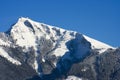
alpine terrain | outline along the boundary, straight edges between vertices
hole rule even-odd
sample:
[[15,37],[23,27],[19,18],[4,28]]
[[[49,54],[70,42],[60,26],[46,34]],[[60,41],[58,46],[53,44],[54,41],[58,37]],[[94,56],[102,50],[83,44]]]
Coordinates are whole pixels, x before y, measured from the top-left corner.
[[83,34],[73,31],[71,31],[52,26],[42,23],[36,22],[28,18],[24,18],[22,17],[14,24],[12,26],[7,32],[1,32],[0,35],[0,80],[120,80],[120,48],[116,48],[89,37]]

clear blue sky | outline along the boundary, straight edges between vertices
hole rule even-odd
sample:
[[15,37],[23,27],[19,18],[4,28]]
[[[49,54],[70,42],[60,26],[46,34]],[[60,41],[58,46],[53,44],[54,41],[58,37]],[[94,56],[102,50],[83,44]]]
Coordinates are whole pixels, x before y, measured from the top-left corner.
[[70,30],[73,30],[87,35],[91,37],[106,43],[116,47],[116,46],[120,46],[120,0],[0,0],[0,32],[6,31],[12,24],[16,22],[18,18],[22,16],[24,17],[28,17],[36,21],[42,22],[47,24],[56,26]]

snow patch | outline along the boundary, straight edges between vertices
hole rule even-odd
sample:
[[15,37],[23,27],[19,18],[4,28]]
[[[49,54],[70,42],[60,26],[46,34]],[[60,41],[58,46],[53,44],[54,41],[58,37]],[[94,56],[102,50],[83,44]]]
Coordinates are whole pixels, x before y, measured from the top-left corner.
[[109,48],[113,48],[113,49],[115,48],[111,46],[97,40],[91,38],[85,35],[83,35],[85,39],[91,43],[91,45],[92,49],[96,49],[100,52],[98,53],[103,53],[105,51]]
[[81,78],[74,76],[68,76],[66,80],[83,80]]
[[37,72],[38,66],[37,59],[36,61],[35,59],[34,66],[34,68]]
[[0,45],[10,46],[10,42],[8,42],[10,41],[6,42],[1,39],[0,40]]
[[0,49],[0,54],[1,56],[6,58],[6,59],[14,64],[19,65],[21,65],[21,63],[17,60],[14,59],[8,55],[8,53],[1,48]]

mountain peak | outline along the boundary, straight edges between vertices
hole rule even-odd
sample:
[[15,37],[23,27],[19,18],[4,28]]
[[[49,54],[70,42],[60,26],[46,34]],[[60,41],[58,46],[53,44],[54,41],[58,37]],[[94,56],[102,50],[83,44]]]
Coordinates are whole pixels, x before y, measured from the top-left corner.
[[19,21],[23,22],[27,20],[31,20],[27,17],[25,18],[26,17],[21,17],[18,19],[18,23]]
[[32,20],[27,17],[26,18],[24,17],[20,17],[16,23],[16,24],[11,27],[13,28],[20,27],[24,28],[22,27],[30,27],[30,28],[34,27],[33,24],[34,23],[36,22]]
[[32,23],[32,20],[28,19],[29,18],[25,18],[21,17],[23,18],[19,18],[17,23],[13,26],[12,27],[11,32],[10,30],[10,34],[15,41],[16,39],[16,44],[22,46],[29,46],[30,47],[34,45],[36,43],[32,43],[35,42],[34,29],[34,27]]
[[29,22],[29,24],[31,24],[30,21],[32,21],[28,18],[20,17],[17,22],[13,25],[11,31],[14,29],[18,29],[18,27],[24,28],[22,27],[29,27],[25,25],[27,24],[24,23]]
[[[37,22],[34,21],[28,18],[22,17],[20,18],[19,18],[17,23],[13,26],[10,32],[12,37],[14,37],[12,38],[18,41],[16,43],[22,46],[27,46],[29,47],[34,45],[34,46],[38,45],[36,43],[36,38],[37,38],[41,39],[39,38],[44,37],[46,39],[51,39],[51,38],[56,41],[60,39],[62,37],[64,38],[65,36],[69,38],[66,39],[69,40],[70,36],[73,39],[75,37],[75,34],[78,32],[70,31],[56,27],[55,27],[45,24]],[[114,48],[106,44],[96,40],[88,37],[82,34],[81,36],[83,36],[87,41],[91,43],[92,46],[90,46],[94,49],[98,49],[100,52],[101,53],[108,49],[109,48]],[[71,34],[74,34],[74,37],[73,35],[72,37]]]

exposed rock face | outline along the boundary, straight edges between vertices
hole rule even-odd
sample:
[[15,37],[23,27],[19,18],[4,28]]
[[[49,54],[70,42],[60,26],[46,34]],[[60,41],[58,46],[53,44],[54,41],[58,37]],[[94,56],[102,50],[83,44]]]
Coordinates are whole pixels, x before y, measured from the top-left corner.
[[33,68],[29,66],[30,65],[23,63],[25,64],[19,65],[21,66],[14,65],[10,62],[4,58],[0,56],[0,80],[25,80],[32,77],[33,76],[38,74],[34,71],[36,70],[33,70]]
[[119,78],[119,68],[120,48],[116,49],[106,44],[93,39],[88,37],[84,35],[73,31],[69,31],[56,27],[51,26],[33,21],[27,18],[20,18],[16,24],[12,26],[10,30],[5,33],[0,33],[0,80],[60,80],[64,79],[68,80],[74,78],[72,79],[85,80],[118,80]]
[[111,49],[109,49],[103,53],[99,55],[100,54],[92,54],[97,52],[93,51],[91,55],[86,58],[81,62],[77,63],[73,65],[72,66],[69,72],[68,71],[68,75],[74,75],[78,77],[83,78],[83,80],[85,79],[86,80],[86,79],[91,80],[119,80],[120,78],[118,75],[120,75],[119,72],[120,74],[120,60],[119,62],[120,56],[120,48],[119,48],[115,50]]

